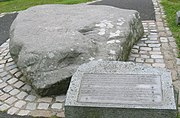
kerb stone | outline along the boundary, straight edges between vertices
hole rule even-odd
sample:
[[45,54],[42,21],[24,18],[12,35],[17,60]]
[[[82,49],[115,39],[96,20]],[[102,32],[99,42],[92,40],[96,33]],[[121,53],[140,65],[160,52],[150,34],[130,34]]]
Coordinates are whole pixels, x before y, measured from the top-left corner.
[[66,118],[101,118],[176,118],[177,114],[177,108],[176,97],[173,89],[171,77],[171,73],[167,70],[162,68],[154,68],[149,66],[145,66],[140,64],[135,64],[131,62],[104,61],[103,61],[93,61],[86,64],[81,65],[73,76],[68,91],[65,104],[65,114]]

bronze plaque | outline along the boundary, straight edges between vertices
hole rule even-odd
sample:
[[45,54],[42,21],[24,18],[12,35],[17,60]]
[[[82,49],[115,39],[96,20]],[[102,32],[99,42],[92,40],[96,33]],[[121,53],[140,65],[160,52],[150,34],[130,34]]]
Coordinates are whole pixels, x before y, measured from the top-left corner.
[[85,73],[83,76],[81,83],[78,99],[78,102],[99,103],[109,103],[134,104],[155,104],[162,101],[161,77],[159,75],[147,74],[93,74]]

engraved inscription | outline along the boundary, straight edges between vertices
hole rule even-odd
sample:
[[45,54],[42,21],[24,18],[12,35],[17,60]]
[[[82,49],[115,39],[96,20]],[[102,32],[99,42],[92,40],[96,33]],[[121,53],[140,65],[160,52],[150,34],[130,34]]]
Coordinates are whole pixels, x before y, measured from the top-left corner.
[[162,101],[161,79],[159,75],[147,74],[138,74],[134,75],[130,74],[93,74],[85,73],[83,76],[81,83],[80,92],[78,98],[78,102],[82,102],[101,103],[112,103],[131,104],[155,104]]

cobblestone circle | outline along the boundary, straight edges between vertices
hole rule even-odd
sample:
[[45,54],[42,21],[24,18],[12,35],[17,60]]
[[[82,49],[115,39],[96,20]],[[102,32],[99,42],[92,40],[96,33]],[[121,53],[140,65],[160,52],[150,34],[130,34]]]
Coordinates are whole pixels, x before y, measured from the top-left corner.
[[[65,118],[64,111],[64,107],[65,95],[48,97],[44,97],[42,98],[35,93],[32,88],[29,84],[25,83],[25,78],[15,64],[9,53],[9,39],[5,43],[0,46],[0,111],[5,111],[9,114],[15,114],[19,115],[24,116],[28,115],[36,117],[47,117],[56,116],[61,118]],[[129,60],[138,63],[142,63],[150,66],[157,67],[166,68],[172,71],[172,79],[175,86],[180,90],[180,59],[176,58],[178,53],[177,47],[174,39],[165,19],[166,15],[164,13],[163,8],[160,4],[160,0],[153,0],[154,8],[155,9],[156,21],[153,20],[149,21],[143,21],[144,31],[145,33],[142,39],[140,39],[138,43],[136,43],[130,53]],[[0,17],[2,17],[6,14],[0,14]],[[179,101],[180,104],[180,98]]]

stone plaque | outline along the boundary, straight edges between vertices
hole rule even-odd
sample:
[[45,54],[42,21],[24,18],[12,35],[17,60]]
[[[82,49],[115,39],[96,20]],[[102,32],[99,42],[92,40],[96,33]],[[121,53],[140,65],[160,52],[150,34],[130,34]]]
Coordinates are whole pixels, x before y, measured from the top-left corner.
[[67,93],[65,104],[65,112],[66,118],[176,118],[177,114],[177,106],[178,104],[176,100],[178,99],[177,94],[174,94],[174,91],[171,78],[171,72],[163,68],[156,68],[130,62],[110,61],[92,61],[88,63],[81,65],[73,76]]
[[85,73],[82,78],[79,96],[78,97],[78,102],[100,103],[108,103],[135,104],[157,104],[157,103],[162,101],[161,77],[159,75],[147,74],[104,74],[92,73],[94,74]]

